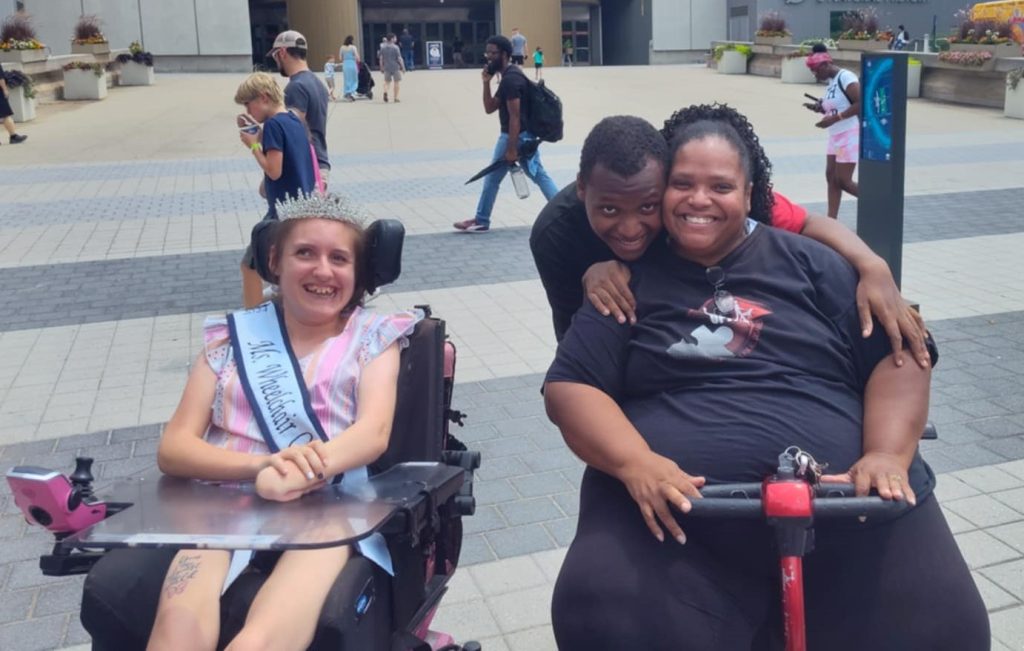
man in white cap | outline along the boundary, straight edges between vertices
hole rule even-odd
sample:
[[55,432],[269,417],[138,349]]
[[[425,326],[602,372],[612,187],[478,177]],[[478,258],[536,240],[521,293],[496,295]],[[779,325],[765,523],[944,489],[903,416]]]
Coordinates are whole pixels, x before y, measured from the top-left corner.
[[329,96],[326,88],[317,76],[309,69],[307,61],[307,40],[300,32],[289,30],[278,34],[268,55],[275,61],[282,75],[289,78],[289,82],[285,89],[284,96],[286,107],[296,113],[308,127],[325,187],[328,181],[330,166],[326,142],[326,125]]

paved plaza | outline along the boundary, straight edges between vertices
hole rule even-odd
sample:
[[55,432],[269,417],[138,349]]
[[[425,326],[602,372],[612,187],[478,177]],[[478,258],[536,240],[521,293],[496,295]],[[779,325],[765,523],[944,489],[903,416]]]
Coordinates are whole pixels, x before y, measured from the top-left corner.
[[[175,407],[201,339],[203,317],[240,307],[238,261],[252,225],[262,213],[257,167],[238,140],[231,99],[241,75],[161,75],[153,88],[115,88],[104,102],[43,104],[36,121],[23,126],[27,144],[0,148],[0,472],[22,463],[70,470],[76,453],[93,456],[100,484],[152,467],[160,429]],[[518,201],[508,183],[499,196],[491,233],[477,236],[451,233],[451,222],[472,217],[480,186],[463,182],[487,162],[499,125],[481,110],[478,71],[411,72],[403,83],[401,105],[366,102],[332,105],[328,129],[333,188],[355,196],[375,218],[400,218],[408,231],[401,279],[375,300],[379,310],[429,303],[446,322],[459,351],[455,406],[470,415],[456,435],[484,455],[476,486],[478,513],[467,521],[463,560],[435,627],[483,643],[485,651],[554,649],[549,610],[552,586],[575,526],[582,467],[545,416],[538,386],[555,350],[549,311],[527,245],[530,225],[544,203],[535,185],[528,200]],[[930,415],[941,438],[924,443],[925,457],[940,476],[937,492],[991,614],[994,649],[1024,650],[1024,193],[1024,122],[1002,118],[1001,112],[912,100],[909,111],[903,289],[906,296],[919,303],[941,349],[934,377]],[[605,115],[636,113],[659,125],[674,109],[695,102],[719,100],[733,104],[750,117],[774,163],[776,188],[818,213],[825,211],[824,136],[801,106],[803,88],[766,78],[722,76],[701,67],[553,68],[544,75],[566,104],[567,138],[541,149],[546,167],[560,186],[574,179],[583,137]],[[43,578],[36,563],[52,539],[20,517],[5,484],[0,485],[0,650],[13,651],[75,647],[89,642],[77,619],[83,577]],[[857,203],[846,198],[840,216],[854,227]]]

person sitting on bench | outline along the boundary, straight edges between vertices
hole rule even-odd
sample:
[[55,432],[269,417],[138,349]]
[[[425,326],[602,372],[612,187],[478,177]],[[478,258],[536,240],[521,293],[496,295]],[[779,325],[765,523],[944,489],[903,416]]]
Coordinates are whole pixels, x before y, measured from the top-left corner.
[[[217,482],[254,482],[257,494],[269,500],[291,501],[336,479],[346,486],[367,480],[366,467],[387,450],[395,406],[400,347],[423,315],[419,310],[379,316],[361,307],[365,294],[364,236],[357,209],[341,197],[316,195],[280,202],[269,263],[280,291],[279,298],[248,311],[208,319],[204,327],[205,349],[194,364],[180,404],[165,429],[158,453],[159,468],[168,475]],[[283,552],[252,604],[245,625],[227,648],[305,649],[311,642],[324,599],[352,551],[347,547]],[[218,643],[220,616],[219,600],[232,556],[227,550],[179,550],[167,572],[149,645],[150,649],[214,649]],[[390,559],[379,535],[358,543],[358,551],[390,571]]]
[[607,318],[586,300],[576,314],[545,380],[545,406],[571,449],[588,464],[581,485],[578,527],[553,592],[552,620],[558,648],[595,651],[631,648],[653,651],[755,650],[780,648],[779,575],[771,531],[765,522],[681,519],[706,483],[757,482],[774,472],[779,452],[794,445],[829,465],[828,481],[854,483],[860,496],[874,488],[883,499],[906,500],[916,505],[895,519],[816,528],[816,548],[804,564],[808,648],[847,651],[870,649],[988,649],[990,636],[984,603],[932,492],[936,478],[917,452],[928,406],[930,367],[892,362],[893,349],[878,324],[864,339],[855,299],[857,279],[853,269],[834,252],[807,238],[763,226],[764,216],[752,214],[753,198],[771,191],[747,140],[726,120],[702,120],[681,127],[670,146],[671,163],[660,213],[665,231],[632,268],[630,288],[636,299],[636,325]]

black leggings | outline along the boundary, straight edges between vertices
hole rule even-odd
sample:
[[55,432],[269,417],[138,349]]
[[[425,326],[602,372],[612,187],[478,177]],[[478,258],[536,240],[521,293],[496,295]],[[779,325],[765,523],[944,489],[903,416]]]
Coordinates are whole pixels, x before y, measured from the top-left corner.
[[[689,541],[683,547],[669,538],[659,544],[650,533],[622,483],[588,467],[583,480],[578,530],[555,585],[552,612],[555,635],[561,651],[595,651],[606,649],[754,651],[782,649],[778,562],[771,533],[764,524],[679,519]],[[816,527],[816,548],[804,561],[808,651],[986,651],[991,647],[987,611],[935,498],[928,495],[916,508],[896,520],[881,524]]]

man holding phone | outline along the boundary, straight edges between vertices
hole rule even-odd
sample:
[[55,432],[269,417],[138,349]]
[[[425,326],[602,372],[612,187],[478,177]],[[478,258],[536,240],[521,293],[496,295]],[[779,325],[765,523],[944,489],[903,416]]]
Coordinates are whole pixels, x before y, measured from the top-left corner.
[[[456,222],[453,228],[466,233],[485,233],[489,231],[491,214],[501,184],[511,165],[519,160],[519,147],[534,139],[527,129],[529,110],[528,103],[529,81],[520,68],[511,62],[512,46],[510,39],[497,34],[487,40],[484,54],[487,64],[481,73],[483,88],[483,106],[486,114],[499,113],[500,134],[493,153],[492,162],[503,159],[509,164],[500,166],[485,177],[483,187],[474,218]],[[551,200],[558,192],[558,188],[543,167],[538,150],[523,163],[523,171],[540,188],[546,199]],[[492,96],[491,80],[500,73],[502,79]]]
[[308,41],[300,32],[289,30],[279,34],[268,54],[276,63],[282,76],[288,77],[289,82],[284,91],[285,106],[298,115],[308,128],[310,139],[315,151],[322,180],[325,188],[329,180],[330,164],[326,142],[326,126],[329,98],[328,92],[324,84],[309,68],[307,60]]

